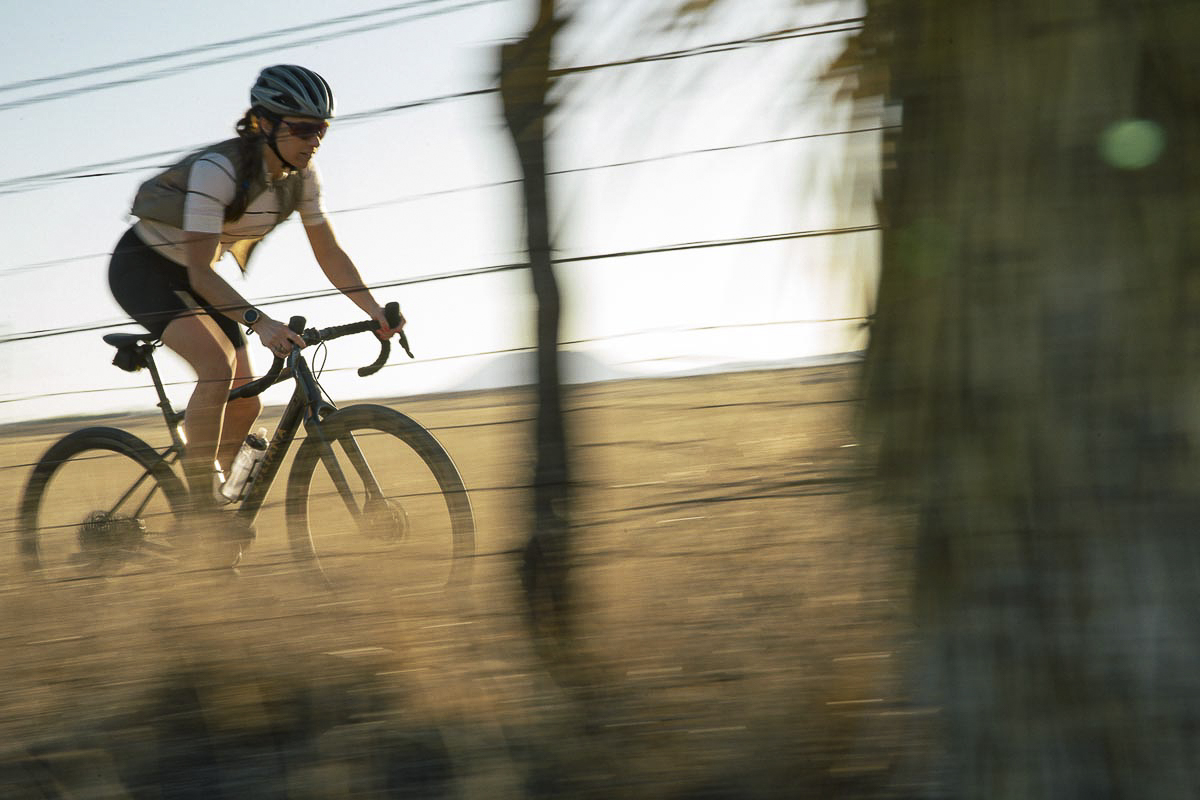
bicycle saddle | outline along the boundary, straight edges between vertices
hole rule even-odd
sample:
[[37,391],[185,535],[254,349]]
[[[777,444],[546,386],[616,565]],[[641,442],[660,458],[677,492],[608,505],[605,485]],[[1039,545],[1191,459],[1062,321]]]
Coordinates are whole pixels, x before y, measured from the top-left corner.
[[121,333],[110,333],[103,335],[103,341],[115,347],[120,348],[144,342],[151,342],[155,341],[155,337],[148,333],[133,334]]

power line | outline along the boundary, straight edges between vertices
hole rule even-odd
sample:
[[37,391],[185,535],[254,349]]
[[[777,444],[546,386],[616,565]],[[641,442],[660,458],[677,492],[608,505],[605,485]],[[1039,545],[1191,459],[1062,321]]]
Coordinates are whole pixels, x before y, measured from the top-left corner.
[[84,77],[94,77],[99,73],[131,68],[224,48],[281,37],[314,29],[331,26],[391,13],[443,1],[439,0],[414,0],[412,1],[299,25],[147,56],[0,85],[0,93],[28,88],[49,83]]
[[[707,331],[851,322],[864,322],[870,318],[865,316],[776,320],[761,322],[695,326],[663,326],[602,336],[578,338],[559,342],[561,348],[665,333],[683,333]],[[0,405],[84,394],[101,394],[122,391],[143,391],[153,388],[153,384],[140,384],[132,386],[109,387],[44,393],[26,396],[0,399]],[[474,358],[531,352],[537,349],[535,345],[524,345],[478,352],[456,354],[422,359],[421,364],[442,363]],[[327,374],[345,372],[359,369],[358,365],[331,367],[320,370],[317,377]],[[163,382],[165,388],[196,385],[195,379]],[[408,366],[408,362],[401,361],[385,364],[384,368],[400,368]],[[34,466],[28,464],[16,466]]]
[[63,180],[116,175],[142,170],[153,165],[142,165],[125,169],[103,172],[96,172],[104,169],[146,160],[170,157],[199,147],[176,148],[89,164],[13,178],[0,181],[0,195],[22,193],[41,187],[37,185],[27,187],[26,184],[40,184]]
[[[78,172],[82,170],[98,170],[138,160],[166,157],[197,149],[197,147],[167,150],[135,157],[125,158],[57,171],[31,175],[0,182],[0,195],[27,192],[39,187],[8,189],[4,188],[39,181],[47,182],[70,179],[111,176],[136,172],[146,169],[146,165],[104,172]],[[551,171],[549,175],[557,175],[645,163],[684,156],[794,141],[888,130],[900,126],[874,126],[862,128],[778,137],[738,144],[709,147],[591,166]],[[520,181],[513,179],[492,183],[437,191],[412,197],[417,199],[427,196],[500,186]],[[416,103],[425,104],[451,98],[446,96],[405,104],[411,107]],[[393,201],[384,201],[380,204],[387,204]],[[407,198],[398,202],[409,202]]]
[[[696,155],[730,151],[754,147],[812,139],[876,132],[892,129],[899,126],[873,126],[862,128],[806,134],[784,137],[776,137],[733,145],[725,145],[693,149],[602,164],[548,171],[548,176],[558,176],[651,163]],[[330,215],[351,213],[413,202],[434,197],[519,184],[521,179],[515,178],[492,182],[431,191],[329,211]],[[0,272],[0,277],[76,262],[109,257],[112,253],[104,252],[62,258],[7,267]]]
[[667,253],[701,249],[786,241],[790,240],[876,231],[881,227],[877,225],[865,225],[830,229],[801,231],[719,240],[706,240],[607,253],[603,254],[554,259],[555,264],[575,263],[603,259]]
[[[550,75],[557,77],[585,73],[604,69],[726,52],[746,46],[776,42],[800,37],[858,31],[861,26],[839,28],[827,30],[813,30],[843,23],[839,22],[807,26],[747,37],[740,39],[627,59],[584,65],[570,66],[551,70]],[[494,85],[489,87],[449,94],[377,108],[340,117],[341,120],[355,120],[374,117],[452,100],[498,93],[500,88]]]
[[[837,228],[799,231],[715,240],[706,240],[554,259],[555,264],[570,264],[643,255],[652,255],[713,248],[788,241],[798,239],[851,234],[880,230],[878,224]],[[371,284],[368,288],[375,290],[430,283],[446,280],[502,273],[527,268],[528,264],[523,262],[488,266]],[[131,321],[119,320],[62,328],[41,330],[0,337],[0,344],[12,343],[133,325]],[[266,306],[308,299],[315,299],[340,294],[339,290],[331,288],[302,293],[273,296],[260,301],[255,305]]]
[[[839,28],[821,30],[831,25],[839,25],[862,18],[852,18],[823,24],[789,29],[732,40],[622,60],[586,65],[566,67],[553,71],[555,75],[581,74],[602,69],[703,55],[731,50],[733,45],[749,45],[769,43],[794,38],[852,31],[858,28]],[[146,167],[140,166],[128,170],[96,172],[107,168],[199,149],[203,144],[134,156],[0,181],[0,195],[31,190],[26,184],[111,175],[140,170]],[[380,107],[342,116],[339,121],[357,121],[455,100],[499,93],[497,85],[466,91],[435,96]],[[498,0],[477,0],[481,2],[495,2]]]
[[763,34],[656,54],[600,63],[592,65],[582,65],[550,70],[552,76],[575,75],[618,66],[627,66],[739,50],[748,46],[837,33],[860,31],[864,17],[854,17],[823,23],[790,28]]
[[500,92],[498,87],[487,87],[425,98],[372,109],[339,117],[339,121],[356,121],[402,111],[410,110],[449,101],[493,94]]
[[[494,3],[501,0],[469,0],[455,6],[432,10],[396,19],[370,23],[340,31],[295,40],[283,46],[275,45],[228,54],[161,69],[125,78],[105,81],[80,87],[33,96],[0,104],[0,111],[4,111],[107,89],[155,80],[199,68],[227,63],[231,60],[239,60],[284,49],[324,42],[354,34],[372,31],[431,17]],[[409,5],[422,5],[418,2]]]
[[547,175],[560,175],[643,164],[695,155],[721,152],[796,141],[883,131],[900,126],[872,126],[870,127],[796,135],[784,137],[776,137],[731,145],[724,145],[693,149],[660,155],[590,166],[550,171]]
[[[198,150],[210,143],[206,143],[154,153],[137,155],[106,162],[16,178],[0,181],[0,195],[24,193],[40,187],[26,185],[96,177],[105,177],[145,169],[148,165],[141,165],[122,170],[99,172],[93,171],[104,167],[143,161]],[[355,122],[387,114],[438,104],[449,101],[498,93],[498,88],[493,87],[447,94],[403,102],[366,111],[343,115],[338,118],[339,123]],[[481,0],[481,2],[495,2],[498,0]]]
[[[723,152],[804,140],[878,132],[895,128],[900,126],[874,126],[870,127],[771,138],[731,145],[724,145],[692,149],[601,164],[547,171],[547,177],[560,176],[657,162],[697,155]],[[431,191],[339,209],[328,213],[333,214],[349,213],[408,203],[430,198],[471,191],[483,190],[519,184],[523,179],[514,178],[504,180]]]

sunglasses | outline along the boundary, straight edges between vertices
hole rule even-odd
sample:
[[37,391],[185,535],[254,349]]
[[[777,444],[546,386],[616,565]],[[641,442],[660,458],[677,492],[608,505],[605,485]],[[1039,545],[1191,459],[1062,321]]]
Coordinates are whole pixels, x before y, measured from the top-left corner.
[[322,140],[329,129],[329,123],[325,121],[311,122],[295,122],[282,119],[278,121],[283,124],[294,138],[307,139],[315,136]]

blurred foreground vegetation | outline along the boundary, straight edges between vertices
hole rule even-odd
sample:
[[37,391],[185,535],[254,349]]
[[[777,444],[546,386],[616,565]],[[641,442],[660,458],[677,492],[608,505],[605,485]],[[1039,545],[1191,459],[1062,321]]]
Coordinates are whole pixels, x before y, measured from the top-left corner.
[[915,621],[924,643],[918,676],[928,702],[944,708],[944,787],[961,798],[1194,797],[1200,778],[1195,732],[1200,719],[1200,635],[1194,621],[1200,591],[1197,376],[1200,323],[1197,215],[1200,211],[1200,4],[1154,0],[1049,3],[871,0],[859,49],[866,93],[881,92],[903,122],[887,140],[882,198],[883,272],[868,365],[867,410],[882,443],[883,479],[918,516]]
[[[184,572],[42,586],[19,575],[12,539],[1,550],[7,578],[0,587],[0,797],[202,797],[641,798],[896,797],[928,783],[930,710],[911,703],[898,679],[911,647],[903,580],[897,569],[898,528],[876,506],[852,431],[859,367],[844,366],[573,387],[564,395],[578,477],[576,647],[552,678],[532,640],[517,568],[524,539],[533,391],[491,392],[396,402],[433,430],[455,456],[476,506],[479,532],[475,581],[469,592],[447,596],[410,593],[399,579],[393,593],[326,592],[292,571],[279,504],[266,507],[239,576]],[[41,424],[0,438],[5,464],[29,463],[62,431]],[[10,520],[18,475],[9,471],[2,515]],[[149,420],[130,428],[154,441],[161,423]]]

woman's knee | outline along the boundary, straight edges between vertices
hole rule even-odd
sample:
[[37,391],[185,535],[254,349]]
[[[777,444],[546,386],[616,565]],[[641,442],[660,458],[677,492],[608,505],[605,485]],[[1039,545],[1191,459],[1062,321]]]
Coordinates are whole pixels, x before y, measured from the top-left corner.
[[224,386],[227,390],[236,372],[237,356],[233,346],[210,319],[193,316],[176,318],[167,326],[162,338],[164,343],[184,359],[194,370],[201,385]]
[[[234,371],[232,387],[237,388],[250,382],[254,379],[252,366],[246,348],[235,348],[233,353],[234,361],[233,367]],[[238,416],[243,417],[248,416],[252,419],[257,418],[262,409],[262,402],[259,396],[237,399],[230,404],[231,410],[236,405]]]
[[190,361],[191,365],[196,372],[198,381],[224,386],[226,391],[232,383],[235,373],[235,366],[233,354],[218,346],[214,346],[211,350],[198,354],[198,357]]

